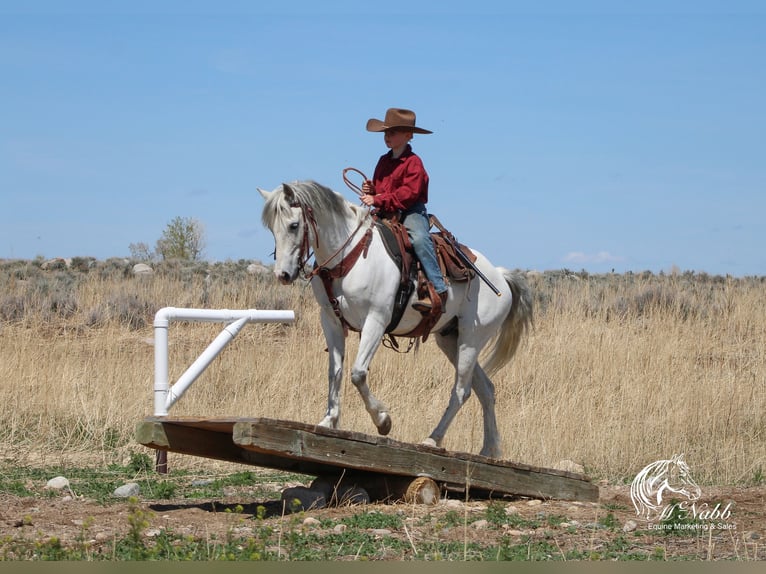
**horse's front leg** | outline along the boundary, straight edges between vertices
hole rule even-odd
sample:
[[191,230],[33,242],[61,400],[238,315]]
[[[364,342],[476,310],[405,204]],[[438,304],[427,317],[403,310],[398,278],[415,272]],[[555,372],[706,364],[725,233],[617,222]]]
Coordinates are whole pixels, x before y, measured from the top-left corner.
[[327,410],[324,418],[320,421],[319,426],[337,429],[340,417],[340,396],[343,373],[343,365],[345,354],[345,340],[343,328],[331,309],[323,309],[321,315],[321,323],[327,344],[328,358],[328,389]]
[[367,378],[370,364],[385,332],[386,323],[382,322],[377,316],[368,315],[361,332],[359,347],[356,359],[352,369],[351,379],[363,399],[365,406],[380,434],[386,435],[391,431],[392,422],[385,405],[378,400],[371,392],[367,384]]

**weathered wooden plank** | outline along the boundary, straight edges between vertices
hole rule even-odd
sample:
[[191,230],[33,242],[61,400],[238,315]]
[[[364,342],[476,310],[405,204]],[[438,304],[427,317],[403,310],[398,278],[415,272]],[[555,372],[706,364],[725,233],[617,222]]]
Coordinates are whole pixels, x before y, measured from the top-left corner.
[[235,443],[254,452],[267,453],[282,457],[314,461],[357,471],[381,473],[402,476],[428,476],[437,481],[490,492],[515,494],[535,497],[580,500],[593,500],[598,498],[598,489],[583,477],[558,473],[462,453],[452,453],[442,450],[365,435],[320,429],[264,419],[241,420],[234,425],[233,438]]
[[316,476],[339,474],[339,470],[336,466],[325,464],[320,461],[303,460],[278,456],[267,453],[259,453],[243,448],[232,441],[232,428],[236,422],[244,419],[218,419],[187,417],[148,417],[136,426],[136,441],[140,444],[154,449],[263,467]]
[[151,448],[222,460],[229,460],[237,462],[246,462],[242,456],[242,450],[231,441],[231,430],[234,423],[230,422],[217,425],[217,430],[186,424],[177,424],[164,421],[148,420],[138,424],[136,431],[137,442]]
[[508,494],[574,500],[598,500],[598,488],[581,475],[488,458],[466,453],[459,453],[348,431],[324,428],[297,422],[258,418],[149,417],[137,426],[136,437],[138,442],[152,448],[317,476],[375,477],[388,476],[395,482],[400,478],[427,476],[453,490],[463,490],[477,496]]

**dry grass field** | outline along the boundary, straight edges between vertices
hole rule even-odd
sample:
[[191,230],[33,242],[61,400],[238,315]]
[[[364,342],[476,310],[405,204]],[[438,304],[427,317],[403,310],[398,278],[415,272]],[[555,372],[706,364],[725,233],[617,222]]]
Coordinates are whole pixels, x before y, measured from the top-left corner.
[[[583,465],[590,476],[622,485],[648,463],[683,452],[699,484],[734,485],[763,484],[766,461],[766,278],[724,278],[691,273],[586,276],[563,271],[528,274],[535,296],[535,324],[513,361],[495,376],[499,423],[507,459],[546,467],[566,458]],[[326,397],[326,354],[313,295],[304,285],[280,287],[268,276],[249,275],[246,262],[219,264],[164,262],[150,276],[134,276],[130,261],[75,259],[69,269],[60,264],[43,269],[42,261],[8,261],[0,263],[0,454],[21,464],[32,460],[53,463],[78,456],[111,462],[143,448],[133,441],[135,423],[153,412],[153,315],[160,307],[294,309],[298,320],[292,325],[249,325],[170,412],[180,415],[259,416],[315,423],[323,416]],[[370,384],[377,396],[388,404],[394,423],[391,438],[417,442],[426,437],[447,405],[453,371],[430,340],[417,351],[404,354],[381,348],[372,365]],[[221,324],[174,324],[170,331],[170,375],[173,382],[220,331]],[[444,444],[448,449],[477,453],[481,443],[481,418],[477,400],[471,399],[451,427]],[[349,381],[344,386],[342,428],[373,434],[375,430]],[[353,358],[357,338],[350,334],[348,358]]]

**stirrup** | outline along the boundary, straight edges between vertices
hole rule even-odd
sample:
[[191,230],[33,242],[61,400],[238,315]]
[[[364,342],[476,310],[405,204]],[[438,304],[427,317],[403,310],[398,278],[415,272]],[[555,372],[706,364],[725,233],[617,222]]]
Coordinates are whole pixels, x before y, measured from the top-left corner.
[[[419,300],[412,304],[412,308],[424,314],[427,314],[431,312],[433,308],[433,302],[429,295],[424,298]],[[441,312],[444,313],[448,291],[437,295],[439,295],[441,305],[440,306]]]
[[430,313],[433,307],[433,304],[429,296],[412,304],[411,307],[417,311],[425,314]]

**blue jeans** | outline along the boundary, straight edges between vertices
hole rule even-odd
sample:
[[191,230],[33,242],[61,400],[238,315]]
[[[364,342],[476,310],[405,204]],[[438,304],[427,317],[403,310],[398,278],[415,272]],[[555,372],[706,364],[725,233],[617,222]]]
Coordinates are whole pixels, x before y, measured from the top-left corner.
[[441,270],[438,264],[434,247],[430,234],[430,228],[427,213],[424,205],[418,204],[403,214],[402,223],[407,230],[416,255],[427,278],[432,282],[437,293],[447,292],[447,287],[444,281]]

